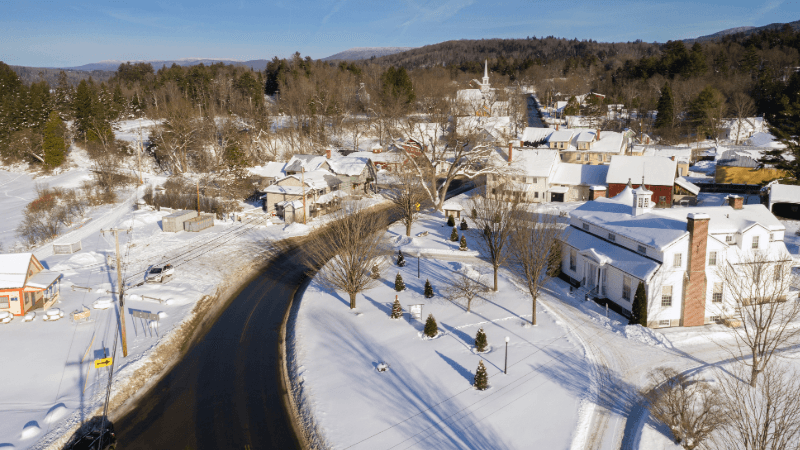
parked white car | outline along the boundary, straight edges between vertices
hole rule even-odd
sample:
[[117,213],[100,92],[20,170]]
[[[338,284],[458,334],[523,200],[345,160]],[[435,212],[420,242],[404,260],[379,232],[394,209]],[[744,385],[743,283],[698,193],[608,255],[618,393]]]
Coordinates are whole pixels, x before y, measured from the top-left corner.
[[146,275],[146,282],[161,283],[165,283],[172,279],[174,272],[174,267],[170,264],[166,264],[162,265],[156,265],[151,267],[148,271]]

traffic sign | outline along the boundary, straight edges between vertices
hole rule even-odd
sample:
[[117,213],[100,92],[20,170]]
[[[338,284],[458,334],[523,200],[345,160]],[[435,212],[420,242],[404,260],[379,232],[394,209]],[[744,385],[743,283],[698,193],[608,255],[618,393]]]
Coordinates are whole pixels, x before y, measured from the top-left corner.
[[113,363],[113,359],[110,357],[106,357],[108,358],[98,359],[94,361],[95,368],[101,368],[109,366]]

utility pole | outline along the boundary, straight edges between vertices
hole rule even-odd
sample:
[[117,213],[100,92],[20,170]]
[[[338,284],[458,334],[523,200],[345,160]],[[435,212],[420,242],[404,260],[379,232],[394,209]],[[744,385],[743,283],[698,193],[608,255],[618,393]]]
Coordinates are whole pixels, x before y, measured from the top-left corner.
[[124,300],[123,296],[124,292],[124,288],[121,270],[122,270],[121,263],[119,246],[118,233],[121,232],[130,232],[126,229],[109,229],[107,230],[101,230],[101,233],[109,232],[114,233],[116,249],[116,266],[118,285],[119,305],[120,325],[120,329],[122,340],[123,357],[127,357],[127,344],[124,310]]
[[304,171],[304,167],[301,166],[301,184],[302,188],[303,206],[303,224],[307,224],[306,216],[307,216],[306,196],[305,192]]
[[200,214],[200,200],[199,185],[199,181],[196,182],[197,192],[197,208],[198,218]]
[[141,161],[141,154],[143,150],[142,137],[142,122],[140,117],[139,123],[140,121],[139,134],[139,148],[137,154],[137,161],[139,176],[139,185],[143,184],[142,174]]

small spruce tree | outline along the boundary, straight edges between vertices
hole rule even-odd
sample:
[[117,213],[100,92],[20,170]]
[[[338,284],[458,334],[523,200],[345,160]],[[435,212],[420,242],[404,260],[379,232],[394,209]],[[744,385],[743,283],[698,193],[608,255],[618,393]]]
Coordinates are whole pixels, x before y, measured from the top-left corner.
[[455,219],[453,215],[451,213],[449,216],[448,214],[447,225],[451,227],[455,226]]
[[430,338],[435,337],[438,333],[438,326],[436,321],[433,315],[429,314],[424,327],[424,335]]
[[424,289],[424,294],[425,298],[430,298],[434,297],[434,294],[432,286],[430,282],[426,278],[426,281]]
[[460,241],[460,249],[461,251],[465,251],[469,248],[467,248],[467,243],[465,235],[462,235]]
[[401,305],[397,296],[396,297],[392,307],[391,318],[394,319],[398,319],[402,318],[402,309]]
[[63,136],[64,132],[64,126],[62,121],[57,112],[53,110],[50,114],[49,118],[44,127],[44,137],[42,146],[44,155],[43,158],[47,166],[52,167],[60,166],[63,162],[65,158],[66,146]]
[[484,390],[488,388],[488,378],[485,367],[482,361],[480,361],[475,375],[474,382],[474,387],[479,390]]
[[647,299],[644,285],[641,281],[637,288],[632,306],[632,324],[638,324],[645,327],[647,326]]
[[475,347],[477,352],[483,352],[487,350],[488,344],[486,335],[483,329],[481,327],[477,333],[475,339]]
[[402,254],[402,250],[399,250],[398,253],[397,265],[400,267],[404,267],[406,263],[405,258],[404,260],[404,255]]
[[467,223],[465,219],[463,217],[462,220],[460,224],[460,229],[463,231],[468,229],[469,228]]
[[450,236],[450,240],[454,242],[458,242],[459,238],[457,229],[454,225]]
[[398,271],[395,281],[395,291],[400,292],[406,289],[406,287],[402,278],[401,274]]

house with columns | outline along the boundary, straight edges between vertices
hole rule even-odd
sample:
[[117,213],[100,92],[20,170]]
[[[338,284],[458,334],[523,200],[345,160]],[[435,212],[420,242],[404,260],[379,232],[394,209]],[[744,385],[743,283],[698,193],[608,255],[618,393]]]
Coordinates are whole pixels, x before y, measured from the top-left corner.
[[647,295],[648,327],[698,326],[734,317],[735,305],[717,269],[725,263],[734,267],[756,252],[767,255],[777,268],[793,262],[784,242],[785,226],[763,205],[743,205],[742,197],[730,196],[727,204],[721,206],[655,209],[651,191],[642,186],[635,188],[627,186],[613,198],[596,198],[571,212],[569,225],[562,239],[562,277],[573,285],[585,290],[589,296],[615,303],[622,312],[630,313],[638,284],[643,283]]

